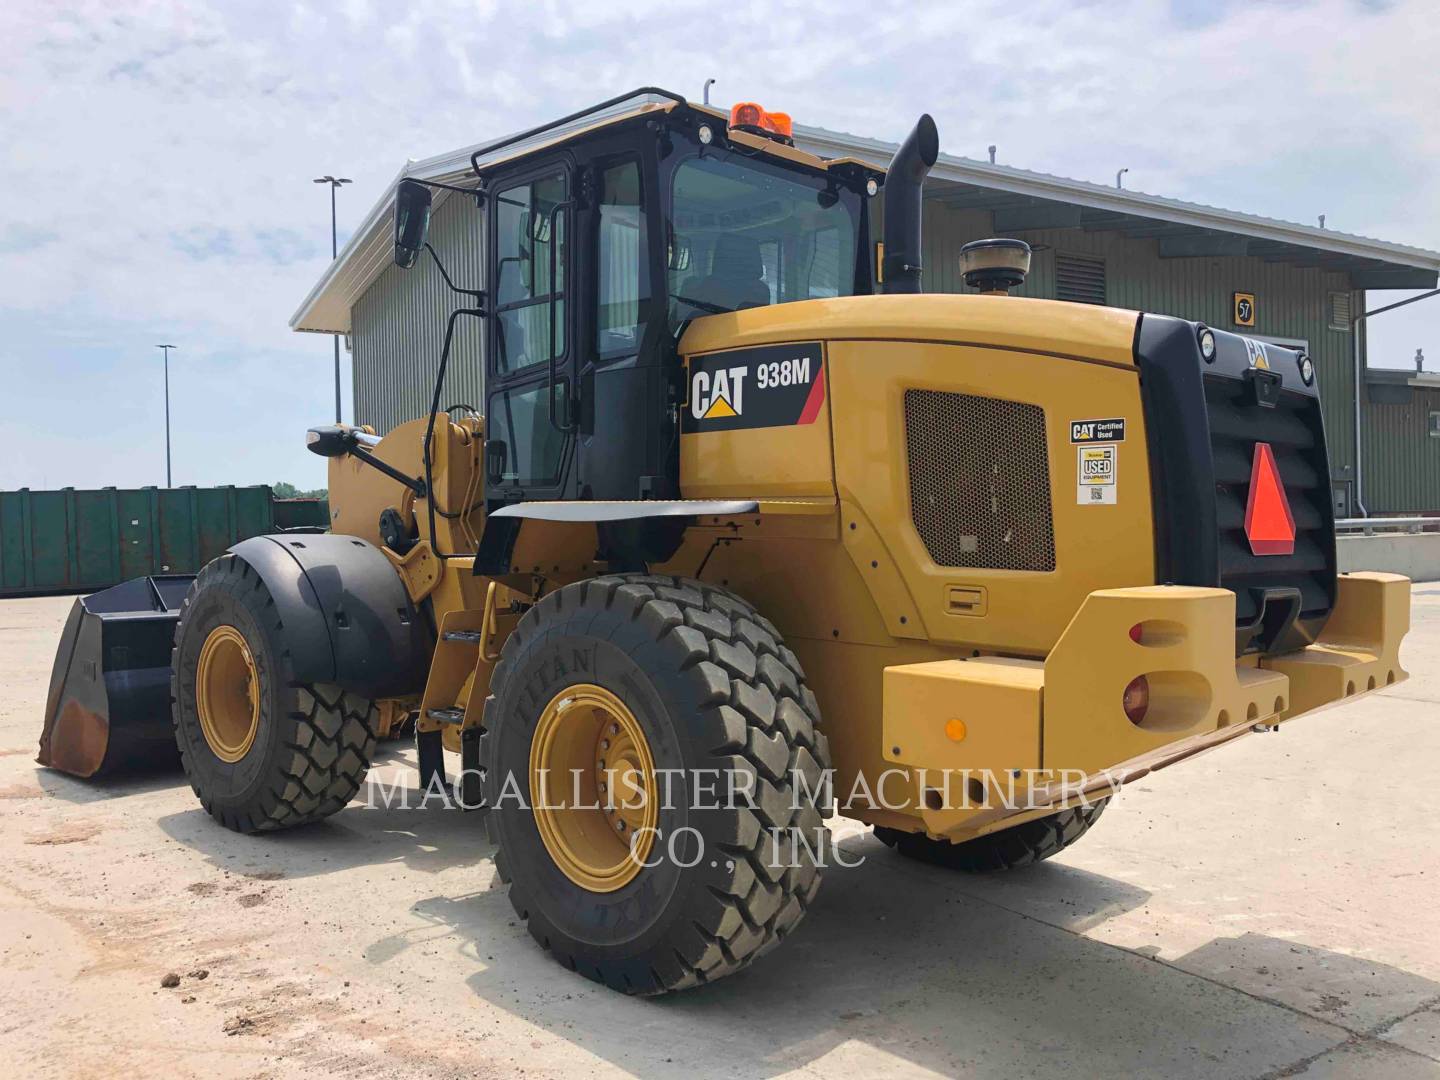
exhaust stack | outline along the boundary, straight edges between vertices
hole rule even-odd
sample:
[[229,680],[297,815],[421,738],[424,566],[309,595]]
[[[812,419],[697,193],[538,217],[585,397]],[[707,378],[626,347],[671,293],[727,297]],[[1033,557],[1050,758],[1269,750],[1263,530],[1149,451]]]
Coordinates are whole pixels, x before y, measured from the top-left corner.
[[921,227],[923,187],[926,177],[938,158],[938,131],[930,114],[924,114],[893,157],[888,168],[885,186],[882,275],[884,293],[916,293],[921,291]]

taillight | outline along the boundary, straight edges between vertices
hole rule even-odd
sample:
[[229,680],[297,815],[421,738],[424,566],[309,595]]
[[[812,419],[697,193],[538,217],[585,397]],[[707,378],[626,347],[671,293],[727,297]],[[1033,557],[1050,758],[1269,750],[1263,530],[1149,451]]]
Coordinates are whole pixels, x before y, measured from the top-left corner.
[[1132,626],[1129,630],[1129,637],[1134,643],[1142,643],[1142,628],[1143,624],[1137,623]]
[[1150,702],[1150,691],[1148,679],[1142,675],[1131,680],[1123,692],[1122,705],[1127,718],[1134,724],[1141,724],[1146,716]]

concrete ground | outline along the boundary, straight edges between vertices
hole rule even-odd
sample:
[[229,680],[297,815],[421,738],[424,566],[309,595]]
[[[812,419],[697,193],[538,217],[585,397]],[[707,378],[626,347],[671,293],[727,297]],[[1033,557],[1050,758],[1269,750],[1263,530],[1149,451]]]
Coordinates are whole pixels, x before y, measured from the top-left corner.
[[[97,786],[38,769],[32,760],[54,646],[69,599],[0,602],[0,927],[0,1074],[31,1076],[487,1076],[491,1075],[864,1076],[1440,1077],[1440,849],[1430,795],[1440,750],[1440,586],[1415,586],[1408,683],[1152,776],[1123,792],[1088,838],[1049,864],[1004,876],[971,878],[902,861],[853,824],[838,829],[860,868],[834,871],[798,935],[746,973],[704,989],[656,1000],[629,1000],[565,972],[534,946],[497,886],[478,814],[353,807],[312,829],[261,838],[235,836],[210,821],[178,777]],[[387,749],[378,773],[395,775],[412,753]]]

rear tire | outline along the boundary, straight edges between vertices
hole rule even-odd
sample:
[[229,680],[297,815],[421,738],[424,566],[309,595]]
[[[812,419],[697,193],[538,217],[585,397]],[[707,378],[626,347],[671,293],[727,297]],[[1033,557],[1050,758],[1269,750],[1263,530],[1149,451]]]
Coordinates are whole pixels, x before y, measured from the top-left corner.
[[[482,748],[489,830],[499,876],[510,885],[510,900],[536,940],[567,968],[628,994],[656,994],[710,982],[746,966],[794,932],[819,888],[826,841],[828,745],[818,729],[818,709],[795,657],[769,622],[731,592],[693,580],[629,573],[592,579],[552,592],[526,614],[503,648],[486,700]],[[556,711],[575,710],[570,730],[593,722],[587,701],[620,709],[620,723],[600,725],[600,735],[636,729],[645,745],[638,756],[671,786],[658,791],[654,847],[637,874],[617,872],[597,886],[585,887],[554,841],[555,830],[532,794],[533,754],[545,755]],[[728,776],[754,797],[726,798]],[[571,835],[583,836],[590,825],[571,822]],[[714,799],[696,788],[713,784]]]
[[932,839],[921,833],[907,833],[884,827],[874,828],[875,836],[903,856],[964,872],[988,872],[1022,868],[1047,859],[1078,841],[1099,818],[1108,802],[1107,798],[960,843]]
[[[172,714],[176,740],[189,781],[205,810],[225,827],[244,833],[278,830],[317,821],[342,809],[360,789],[376,745],[376,711],[372,701],[324,684],[303,685],[294,679],[283,625],[267,587],[252,566],[231,554],[204,566],[187,595],[176,630],[171,679]],[[203,724],[196,683],[207,689],[217,674],[200,675],[201,667],[246,683],[243,701],[259,702],[251,729],[227,737],[206,714]],[[208,643],[239,642],[231,647],[232,655],[246,658],[226,668],[201,659]]]

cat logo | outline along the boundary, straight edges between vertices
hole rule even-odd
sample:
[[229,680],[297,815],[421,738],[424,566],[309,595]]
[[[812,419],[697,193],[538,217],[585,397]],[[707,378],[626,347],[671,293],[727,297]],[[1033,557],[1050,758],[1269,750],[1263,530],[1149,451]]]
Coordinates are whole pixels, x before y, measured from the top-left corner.
[[742,416],[744,409],[744,385],[748,370],[746,366],[737,366],[710,371],[696,370],[692,377],[690,400],[691,413],[695,420],[732,418]]
[[1270,365],[1263,342],[1247,337],[1243,338],[1250,367],[1265,370],[1270,370]]
[[682,434],[713,433],[814,424],[822,415],[825,401],[825,387],[822,346],[817,342],[799,342],[734,349],[689,359],[688,396],[680,416]]

